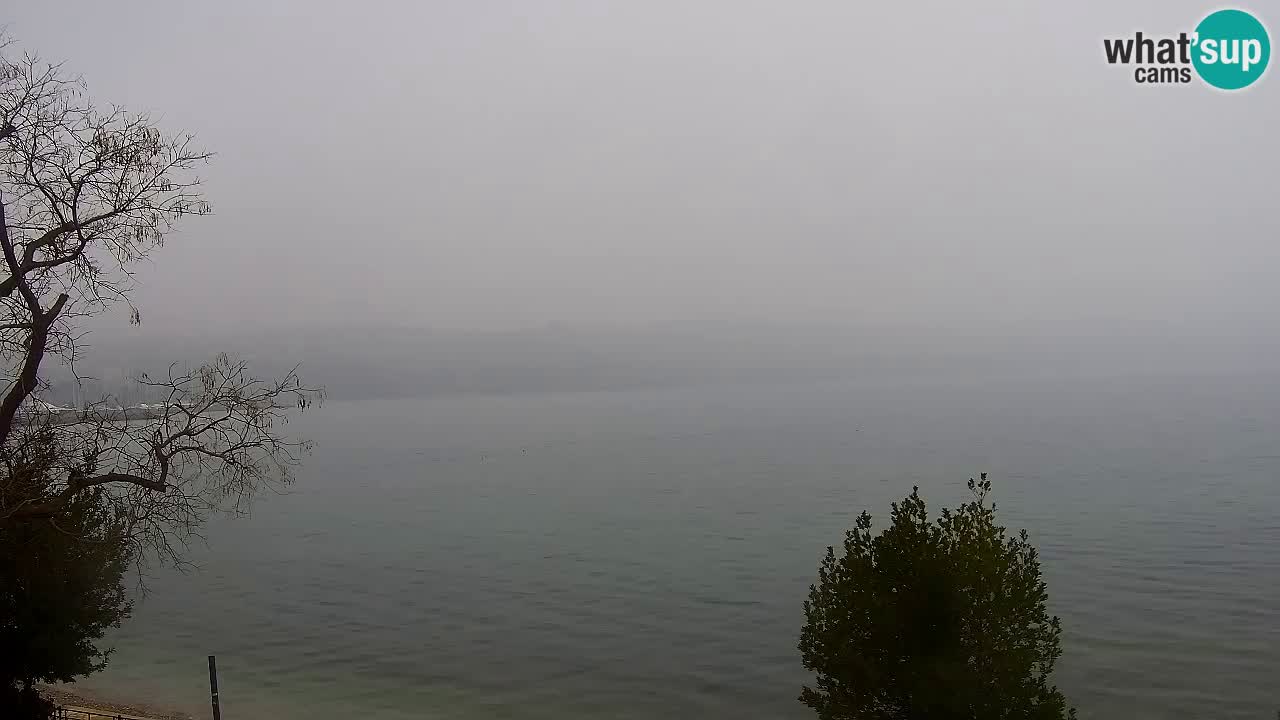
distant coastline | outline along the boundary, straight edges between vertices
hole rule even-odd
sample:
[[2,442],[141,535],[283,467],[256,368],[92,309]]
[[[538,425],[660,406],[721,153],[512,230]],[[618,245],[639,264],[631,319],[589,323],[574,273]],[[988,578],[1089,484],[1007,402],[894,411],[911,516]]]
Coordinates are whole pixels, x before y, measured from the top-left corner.
[[19,412],[15,417],[15,421],[20,424],[30,424],[45,422],[55,425],[66,425],[98,421],[116,422],[134,420],[149,420],[161,418],[169,407],[163,404],[142,404],[126,407],[99,407],[83,409],[61,407],[43,403],[39,406]]

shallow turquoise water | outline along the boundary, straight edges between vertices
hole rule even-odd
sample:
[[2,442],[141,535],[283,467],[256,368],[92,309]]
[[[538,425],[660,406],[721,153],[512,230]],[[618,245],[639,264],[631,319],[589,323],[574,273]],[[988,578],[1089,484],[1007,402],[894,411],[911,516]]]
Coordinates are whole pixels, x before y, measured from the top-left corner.
[[219,656],[224,718],[804,718],[810,713],[794,699],[805,679],[795,648],[804,598],[822,553],[865,507],[879,514],[918,483],[933,507],[961,500],[968,475],[990,470],[1006,524],[1028,528],[1041,551],[1052,603],[1067,629],[1058,681],[1085,718],[1272,718],[1280,700],[1280,385],[1261,378],[1182,377],[1161,379],[993,380],[963,384],[931,380],[709,387],[617,392],[470,396],[332,403],[294,425],[319,443],[292,495],[264,498],[252,517],[214,522],[196,574],[157,576],[134,619],[117,634],[112,669],[82,684],[89,689],[207,713],[206,654]]

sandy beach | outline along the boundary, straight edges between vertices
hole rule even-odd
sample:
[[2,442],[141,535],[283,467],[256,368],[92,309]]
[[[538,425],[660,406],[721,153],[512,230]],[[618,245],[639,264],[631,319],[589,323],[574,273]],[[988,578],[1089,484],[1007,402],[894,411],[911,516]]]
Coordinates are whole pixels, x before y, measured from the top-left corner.
[[90,694],[73,692],[60,687],[42,686],[39,689],[41,695],[67,710],[66,720],[99,720],[90,713],[99,713],[113,716],[118,715],[135,720],[194,720],[190,714],[145,704],[111,702]]

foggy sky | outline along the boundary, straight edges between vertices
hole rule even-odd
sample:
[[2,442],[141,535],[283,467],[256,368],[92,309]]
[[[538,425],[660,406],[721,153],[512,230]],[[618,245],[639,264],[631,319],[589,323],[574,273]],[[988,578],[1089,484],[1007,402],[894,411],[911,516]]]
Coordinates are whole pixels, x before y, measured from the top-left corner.
[[[502,330],[538,328],[801,326],[882,330],[928,337],[1112,337],[1248,338],[1271,333],[1280,290],[1275,177],[1280,153],[1280,68],[1247,91],[1227,95],[1200,84],[1145,87],[1103,60],[1102,37],[1187,31],[1215,5],[1198,2],[815,2],[516,1],[402,2],[23,3],[6,5],[3,21],[18,45],[84,74],[94,99],[155,112],[166,129],[191,131],[217,156],[203,174],[215,215],[187,220],[140,273],[141,334],[256,332],[285,327],[391,327]],[[1254,5],[1264,22],[1280,28],[1280,10]]]

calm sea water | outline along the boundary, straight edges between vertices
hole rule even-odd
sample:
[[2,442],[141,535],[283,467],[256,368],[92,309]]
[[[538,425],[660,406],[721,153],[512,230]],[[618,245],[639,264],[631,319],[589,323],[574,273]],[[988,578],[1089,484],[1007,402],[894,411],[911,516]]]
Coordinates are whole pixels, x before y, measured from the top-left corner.
[[81,684],[90,690],[208,713],[205,655],[219,658],[224,718],[809,718],[795,698],[805,678],[795,647],[806,593],[822,554],[865,507],[882,517],[891,503],[919,484],[933,508],[963,500],[968,476],[990,470],[1005,523],[1029,529],[1042,554],[1053,607],[1067,628],[1058,681],[1085,718],[1275,718],[1280,695],[1280,385],[1263,379],[1185,378],[803,384],[331,403],[293,426],[319,442],[293,494],[263,499],[252,518],[214,522],[196,574],[157,576],[133,620],[113,637],[118,650],[108,671]]

